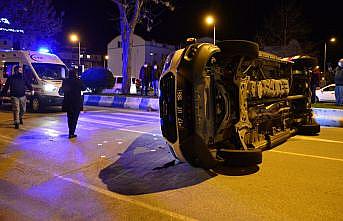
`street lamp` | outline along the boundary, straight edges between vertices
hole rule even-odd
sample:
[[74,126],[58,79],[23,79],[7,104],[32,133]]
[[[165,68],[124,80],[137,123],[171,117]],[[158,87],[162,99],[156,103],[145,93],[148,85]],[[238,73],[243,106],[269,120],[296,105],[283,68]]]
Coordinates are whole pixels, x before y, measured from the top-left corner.
[[106,68],[106,64],[109,58],[108,54],[107,56],[106,54],[104,57],[104,68]]
[[205,18],[206,23],[209,25],[213,25],[213,43],[215,46],[216,40],[216,35],[215,24],[215,20],[213,16],[209,15]]
[[80,39],[77,34],[74,34],[74,33],[69,36],[71,37],[69,37],[71,42],[78,42],[78,67],[82,66],[81,65],[80,56],[81,58],[80,43]]
[[[325,41],[324,46],[324,60],[323,71],[325,74],[326,70],[326,60],[327,54],[326,56],[327,52],[327,41]],[[336,38],[332,37],[329,41],[332,43],[336,42]]]

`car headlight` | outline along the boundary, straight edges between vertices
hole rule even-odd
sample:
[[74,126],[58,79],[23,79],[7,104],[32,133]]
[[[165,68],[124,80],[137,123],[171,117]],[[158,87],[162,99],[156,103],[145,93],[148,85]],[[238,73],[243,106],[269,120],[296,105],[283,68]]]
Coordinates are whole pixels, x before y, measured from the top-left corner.
[[57,88],[57,87],[51,84],[44,84],[44,91],[51,92],[55,91]]

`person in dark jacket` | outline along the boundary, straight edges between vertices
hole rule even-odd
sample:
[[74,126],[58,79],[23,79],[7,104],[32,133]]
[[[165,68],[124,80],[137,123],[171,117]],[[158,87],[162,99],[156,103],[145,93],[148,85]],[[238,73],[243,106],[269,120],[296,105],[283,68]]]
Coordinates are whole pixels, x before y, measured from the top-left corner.
[[318,67],[316,67],[312,72],[310,83],[311,93],[311,102],[314,103],[316,102],[316,90],[318,86],[319,88],[320,71]]
[[158,94],[158,90],[159,88],[158,89],[159,84],[158,86],[160,75],[161,75],[161,71],[157,64],[156,63],[153,67],[151,75],[152,79],[152,84],[154,91],[154,96],[157,96]]
[[3,96],[7,94],[8,90],[10,90],[10,95],[12,104],[13,116],[14,124],[16,129],[19,129],[19,124],[23,124],[23,116],[26,111],[26,97],[25,95],[26,89],[33,90],[31,85],[25,80],[22,72],[22,68],[19,66],[15,66],[13,75],[8,78],[3,89],[1,93]]
[[342,106],[343,104],[343,58],[339,60],[338,65],[335,71],[335,91],[336,105],[338,105]]
[[86,90],[86,88],[82,81],[78,78],[77,71],[73,69],[69,71],[69,78],[64,80],[62,85],[62,89],[64,93],[64,98],[63,103],[62,110],[67,112],[68,123],[69,133],[69,139],[77,137],[77,135],[75,135],[75,131],[79,115],[83,105],[82,101],[83,101],[81,93],[81,91]]
[[141,95],[143,95],[147,96],[148,94],[149,85],[150,81],[150,69],[148,65],[149,64],[144,64],[141,68],[139,77],[141,80],[141,86],[142,84],[141,91]]

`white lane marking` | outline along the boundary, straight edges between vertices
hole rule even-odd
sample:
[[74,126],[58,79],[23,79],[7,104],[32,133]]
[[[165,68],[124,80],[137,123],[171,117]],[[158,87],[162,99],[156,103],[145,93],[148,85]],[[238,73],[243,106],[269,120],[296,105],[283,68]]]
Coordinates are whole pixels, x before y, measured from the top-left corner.
[[[90,184],[60,175],[56,174],[52,174],[51,172],[44,170],[39,170],[51,175],[52,175],[56,178],[63,180],[67,182],[75,184],[93,191],[104,195],[110,197],[110,198],[119,200],[136,205],[142,207],[146,209],[152,210],[179,220],[196,221],[196,219],[177,213],[164,209],[153,206],[143,202],[139,201],[127,196],[115,193],[105,189],[100,188],[94,185]],[[23,165],[27,165],[24,161],[17,159],[15,161]],[[0,154],[0,158],[8,158],[8,156],[1,156]]]
[[121,123],[110,122],[98,120],[85,118],[81,117],[83,118],[79,118],[79,121],[86,122],[95,123],[105,125],[112,126],[116,126],[120,127],[125,125]]
[[135,114],[118,113],[109,113],[112,115],[124,116],[137,117],[141,118],[156,119],[160,119],[160,117],[156,116],[151,116]]
[[92,113],[103,112],[107,112],[107,110],[87,110],[83,112],[86,113]]
[[18,144],[18,143],[13,141],[13,138],[2,135],[0,135],[0,136],[4,142],[14,144]]
[[111,198],[123,201],[129,203],[157,212],[161,213],[161,214],[169,216],[176,219],[183,220],[195,221],[196,219],[174,212],[164,209],[156,207],[134,199],[132,197],[128,197],[124,195],[119,194],[103,189],[93,185],[66,177],[57,175],[56,177],[67,182],[69,182],[83,187],[98,193],[102,194]]
[[119,120],[123,120],[132,122],[145,123],[156,123],[152,121],[147,121],[139,120],[128,118],[119,117],[106,115],[94,115],[94,117],[96,117],[108,119]]
[[326,157],[314,155],[305,154],[290,152],[274,150],[271,150],[267,152],[272,152],[284,154],[291,155],[306,157],[321,159],[336,161],[343,162],[343,159],[337,158]]
[[332,143],[336,143],[343,144],[343,141],[339,141],[324,139],[311,137],[305,136],[300,136],[298,135],[292,138],[293,139],[298,139],[302,140],[315,141],[323,142]]
[[162,137],[162,135],[154,133],[147,132],[136,130],[127,129],[123,128],[119,128],[118,130],[130,132],[144,134],[148,134],[154,136]]

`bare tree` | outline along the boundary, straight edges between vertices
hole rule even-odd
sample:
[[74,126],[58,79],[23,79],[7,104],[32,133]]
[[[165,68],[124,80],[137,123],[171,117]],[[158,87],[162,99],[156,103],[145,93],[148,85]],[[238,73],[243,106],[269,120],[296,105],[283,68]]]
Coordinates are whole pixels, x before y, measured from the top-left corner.
[[8,18],[11,23],[11,26],[24,30],[24,34],[13,34],[14,40],[20,43],[20,48],[33,49],[37,49],[38,46],[42,44],[53,46],[57,43],[55,38],[57,34],[61,31],[62,25],[62,15],[58,15],[55,10],[51,3],[51,0],[8,0],[6,1],[0,1],[0,15]]
[[279,0],[274,11],[270,15],[265,18],[264,26],[261,32],[257,33],[257,38],[260,43],[265,46],[271,46],[278,49],[281,53],[285,50],[287,51],[291,41],[295,40],[301,43],[305,40],[310,31],[310,29],[305,20],[300,6],[299,5],[296,0]]
[[122,64],[123,86],[122,91],[124,94],[128,93],[130,88],[131,70],[131,38],[138,23],[142,23],[146,25],[148,32],[152,29],[153,22],[156,15],[151,7],[143,7],[153,5],[158,6],[162,6],[174,11],[174,8],[170,1],[166,0],[111,0],[116,4],[119,11],[120,21],[120,28],[122,43]]

